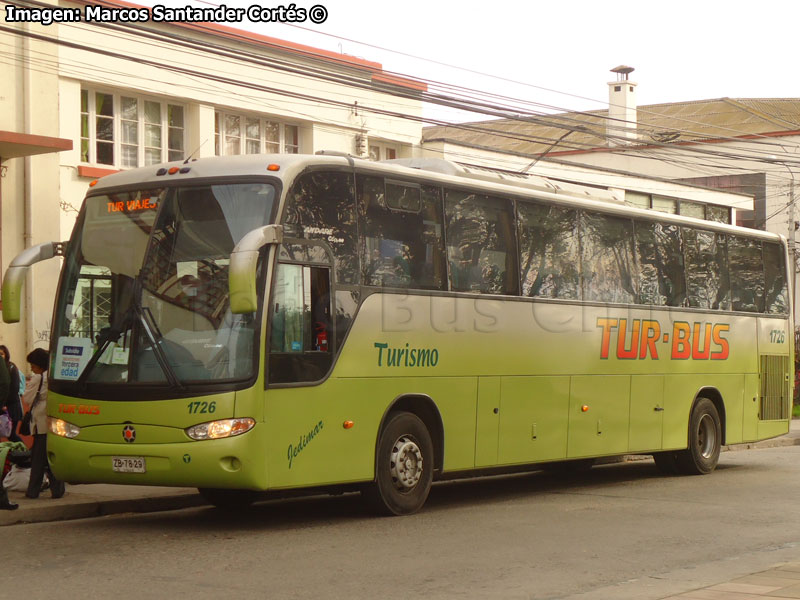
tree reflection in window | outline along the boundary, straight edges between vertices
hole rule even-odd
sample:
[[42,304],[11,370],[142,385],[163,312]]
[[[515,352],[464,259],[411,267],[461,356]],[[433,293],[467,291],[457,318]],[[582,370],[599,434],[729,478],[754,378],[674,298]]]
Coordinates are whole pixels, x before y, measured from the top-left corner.
[[782,245],[764,242],[763,247],[765,270],[765,311],[770,314],[787,314],[789,306],[785,256]]
[[363,284],[373,286],[406,287],[417,289],[443,289],[446,283],[446,272],[442,236],[442,214],[440,189],[432,186],[415,186],[389,182],[377,177],[358,177],[358,206],[362,236],[361,259]]
[[730,285],[728,273],[726,237],[722,234],[688,228],[684,228],[683,232],[686,261],[686,270],[687,290],[689,306],[700,308],[730,310]]
[[458,191],[448,190],[446,196],[447,255],[450,266],[451,285],[453,290],[498,294],[517,294],[516,274],[517,270],[513,217],[510,200],[490,197]]
[[[334,258],[337,283],[359,284],[358,259],[356,252],[356,215],[354,205],[353,178],[351,174],[335,172],[311,172],[300,176],[289,191],[284,221],[284,235],[288,237],[321,240],[330,246]],[[293,260],[304,261],[305,256],[292,256]]]
[[581,257],[583,288],[583,299],[589,301],[620,303],[635,303],[635,265],[633,241],[633,225],[631,220],[600,214],[582,213]]
[[636,244],[639,263],[639,303],[663,306],[684,306],[686,299],[686,289],[682,243],[679,227],[671,224],[637,221],[635,225]]
[[729,236],[728,245],[732,301],[733,310],[752,312],[764,312],[764,275],[761,241],[748,239],[737,236]]
[[518,202],[521,261],[522,296],[573,299],[580,299],[578,223],[577,218],[577,211],[558,207]]

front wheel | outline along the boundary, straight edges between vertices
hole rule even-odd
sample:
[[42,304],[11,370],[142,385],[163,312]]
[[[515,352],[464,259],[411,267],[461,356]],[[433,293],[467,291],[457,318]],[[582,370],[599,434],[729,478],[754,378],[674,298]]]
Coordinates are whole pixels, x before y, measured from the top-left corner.
[[380,513],[391,515],[407,515],[418,511],[424,504],[428,496],[432,482],[433,468],[433,446],[430,434],[426,426],[415,414],[402,412],[392,416],[381,432],[376,453],[376,480],[363,491],[364,497],[372,507]]
[[689,447],[677,454],[678,469],[685,474],[707,474],[713,471],[717,465],[721,449],[722,436],[721,431],[721,423],[718,411],[712,401],[706,398],[700,398],[694,406],[691,414],[688,435]]

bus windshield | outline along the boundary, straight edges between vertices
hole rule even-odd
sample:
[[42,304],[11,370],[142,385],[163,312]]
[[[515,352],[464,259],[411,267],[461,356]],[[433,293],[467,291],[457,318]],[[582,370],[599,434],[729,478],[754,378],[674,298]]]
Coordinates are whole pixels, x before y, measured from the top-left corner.
[[234,315],[229,311],[228,282],[229,256],[234,247],[250,230],[270,223],[275,203],[275,187],[262,182],[197,186],[132,189],[88,197],[69,247],[56,305],[54,335],[58,337],[52,380],[110,384],[141,383],[179,387],[216,380],[249,379],[254,373],[256,315]]

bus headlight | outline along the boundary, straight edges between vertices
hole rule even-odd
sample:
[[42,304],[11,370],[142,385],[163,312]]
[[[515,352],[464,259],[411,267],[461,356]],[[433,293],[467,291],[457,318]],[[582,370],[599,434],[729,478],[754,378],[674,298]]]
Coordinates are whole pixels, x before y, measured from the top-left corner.
[[188,436],[195,440],[220,439],[240,435],[247,432],[255,426],[255,420],[251,418],[234,418],[214,421],[200,424],[190,427],[185,430]]
[[48,416],[47,419],[48,428],[49,432],[60,437],[75,438],[80,432],[80,427],[58,418]]

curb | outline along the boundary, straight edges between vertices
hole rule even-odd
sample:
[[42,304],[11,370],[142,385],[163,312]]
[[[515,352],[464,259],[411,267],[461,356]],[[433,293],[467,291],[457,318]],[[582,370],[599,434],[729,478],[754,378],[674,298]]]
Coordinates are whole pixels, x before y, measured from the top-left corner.
[[800,445],[800,437],[795,433],[790,433],[779,437],[761,441],[723,446],[721,451],[736,451],[752,449],[757,449],[781,447]]
[[127,513],[146,513],[166,511],[209,505],[197,492],[167,496],[146,497],[129,499],[104,500],[84,502],[59,504],[59,500],[52,500],[44,497],[40,506],[21,505],[19,509],[12,511],[0,511],[0,527],[8,525],[27,523],[36,523],[80,519]]

